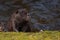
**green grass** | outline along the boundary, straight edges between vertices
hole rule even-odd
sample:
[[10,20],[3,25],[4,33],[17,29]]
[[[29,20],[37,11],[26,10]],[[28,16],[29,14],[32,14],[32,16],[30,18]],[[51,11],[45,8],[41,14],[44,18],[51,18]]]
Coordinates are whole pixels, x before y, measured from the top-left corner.
[[20,33],[16,32],[0,32],[0,40],[60,40],[60,32],[56,31],[43,31],[45,32],[41,32],[37,33],[38,32],[34,33],[30,33],[18,32]]

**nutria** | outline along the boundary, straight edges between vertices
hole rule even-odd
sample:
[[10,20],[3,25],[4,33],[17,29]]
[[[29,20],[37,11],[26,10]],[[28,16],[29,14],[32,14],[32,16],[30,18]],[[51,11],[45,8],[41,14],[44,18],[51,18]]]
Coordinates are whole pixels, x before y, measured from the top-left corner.
[[13,12],[13,13],[10,17],[7,23],[8,31],[14,31],[18,32],[23,31],[24,32],[28,32],[32,31],[32,29],[30,21],[30,15],[29,17],[28,13],[26,9],[17,9],[17,10]]

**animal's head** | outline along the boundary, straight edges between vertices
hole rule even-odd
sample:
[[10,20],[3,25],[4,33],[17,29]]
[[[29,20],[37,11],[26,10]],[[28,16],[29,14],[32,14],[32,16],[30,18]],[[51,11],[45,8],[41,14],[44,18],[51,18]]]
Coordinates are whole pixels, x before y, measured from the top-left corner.
[[24,20],[28,21],[29,17],[29,16],[26,9],[18,9],[15,14],[16,19],[19,21],[23,21]]

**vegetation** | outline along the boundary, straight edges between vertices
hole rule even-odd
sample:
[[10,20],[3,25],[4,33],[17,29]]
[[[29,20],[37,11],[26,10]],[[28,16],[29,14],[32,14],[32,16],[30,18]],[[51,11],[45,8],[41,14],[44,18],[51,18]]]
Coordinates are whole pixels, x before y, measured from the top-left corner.
[[38,32],[34,33],[30,33],[28,32],[29,33],[22,32],[18,32],[20,33],[16,32],[0,32],[0,40],[60,40],[60,32],[56,31],[43,31],[45,32],[40,32],[36,33]]

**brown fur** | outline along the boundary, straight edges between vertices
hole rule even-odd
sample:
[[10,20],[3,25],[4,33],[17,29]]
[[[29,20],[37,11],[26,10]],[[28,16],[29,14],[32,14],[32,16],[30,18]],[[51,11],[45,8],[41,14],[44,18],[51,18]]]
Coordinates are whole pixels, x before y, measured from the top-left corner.
[[3,22],[0,22],[0,32],[4,31],[3,30],[3,26],[4,28]]
[[[20,31],[25,31],[24,32],[28,31],[32,31],[30,23],[30,16],[28,16],[28,14],[26,10],[24,9],[19,10],[21,11],[18,10],[13,13],[10,17],[7,24],[8,30],[9,31],[14,31],[18,32],[18,28]],[[22,30],[20,30],[20,29],[21,29]]]

